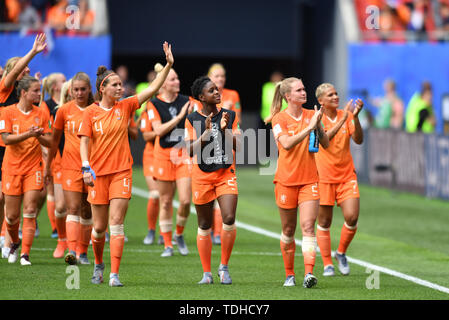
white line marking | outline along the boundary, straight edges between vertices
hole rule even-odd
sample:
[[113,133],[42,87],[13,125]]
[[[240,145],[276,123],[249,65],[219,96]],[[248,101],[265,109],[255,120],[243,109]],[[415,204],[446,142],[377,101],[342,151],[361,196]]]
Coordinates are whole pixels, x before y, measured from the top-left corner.
[[[379,266],[357,259],[347,256],[347,260],[352,263],[396,277],[436,290],[449,294],[449,288],[415,277],[393,270],[383,267]],[[276,233],[254,226],[247,224],[242,222],[236,221],[236,226],[249,231],[269,237],[275,239],[280,240],[280,234]],[[144,198],[148,198],[148,191],[134,186],[132,188],[132,193],[136,195]],[[174,200],[173,206],[177,208],[180,203]],[[302,242],[299,240],[295,240],[296,244],[300,247]],[[194,207],[191,207],[191,213],[196,214]],[[332,255],[336,254],[332,250]]]

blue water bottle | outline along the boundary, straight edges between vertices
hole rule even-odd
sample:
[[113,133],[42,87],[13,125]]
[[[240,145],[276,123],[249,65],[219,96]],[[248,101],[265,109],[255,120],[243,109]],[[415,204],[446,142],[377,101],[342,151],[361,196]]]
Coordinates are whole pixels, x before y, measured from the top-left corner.
[[314,153],[315,153],[319,151],[319,139],[317,134],[316,129],[312,131],[311,130],[309,137],[309,152]]

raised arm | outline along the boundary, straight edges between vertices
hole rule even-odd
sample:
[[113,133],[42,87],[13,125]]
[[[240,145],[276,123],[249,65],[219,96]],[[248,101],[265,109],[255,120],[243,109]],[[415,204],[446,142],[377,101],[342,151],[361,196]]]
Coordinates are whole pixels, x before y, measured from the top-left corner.
[[362,144],[364,139],[363,130],[360,123],[358,116],[359,113],[362,109],[364,104],[362,100],[358,99],[357,99],[355,103],[356,104],[355,108],[353,112],[355,131],[353,132],[352,137],[353,141],[357,144]]
[[348,114],[350,107],[352,104],[353,100],[351,99],[346,105],[343,111],[344,111],[343,116],[336,124],[336,125],[326,132],[329,138],[331,141],[338,131],[343,125],[347,119],[348,118]]
[[138,101],[140,105],[141,105],[155,94],[156,94],[164,82],[174,62],[174,59],[171,50],[171,45],[164,41],[163,47],[166,57],[167,62],[165,66],[162,71],[158,73],[157,77],[154,80],[150,85],[150,86],[137,95]]
[[161,121],[155,120],[152,122],[152,126],[155,133],[159,136],[164,136],[177,126],[178,123],[185,117],[188,112],[190,113],[193,109],[193,105],[190,100],[185,103],[180,112],[180,113],[169,121],[164,123],[161,123]]
[[23,57],[19,59],[12,70],[6,75],[4,83],[5,87],[9,88],[14,85],[15,82],[22,71],[26,68],[29,63],[36,55],[44,50],[47,45],[46,40],[46,35],[43,33],[41,33],[36,36],[32,49]]

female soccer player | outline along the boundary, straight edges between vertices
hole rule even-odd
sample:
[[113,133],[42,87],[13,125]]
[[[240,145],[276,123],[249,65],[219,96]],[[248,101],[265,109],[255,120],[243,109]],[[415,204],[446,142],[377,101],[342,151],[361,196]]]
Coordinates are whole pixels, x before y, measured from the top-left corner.
[[2,167],[3,183],[2,188],[5,195],[5,202],[7,229],[12,242],[10,248],[8,262],[13,263],[18,260],[18,249],[20,245],[19,235],[20,211],[23,203],[23,211],[22,246],[20,264],[25,265],[31,265],[29,258],[31,246],[33,242],[36,226],[37,206],[40,192],[43,188],[42,161],[41,145],[49,148],[51,141],[49,125],[49,117],[45,111],[33,105],[39,102],[40,94],[40,84],[37,79],[29,76],[24,76],[17,84],[18,94],[20,98],[18,103],[5,108],[2,112],[0,122],[0,132],[6,147],[5,155]]
[[193,97],[201,102],[202,109],[190,114],[185,122],[186,144],[190,156],[195,156],[192,172],[192,183],[193,201],[197,210],[198,224],[197,245],[203,270],[203,277],[199,284],[210,284],[214,282],[211,272],[211,254],[212,248],[211,229],[213,218],[214,202],[217,198],[221,210],[223,223],[221,234],[221,263],[218,269],[218,275],[222,284],[231,284],[232,280],[229,274],[228,264],[236,237],[235,219],[238,193],[235,169],[235,160],[233,152],[238,146],[239,129],[235,112],[216,106],[222,102],[218,87],[210,78],[204,76],[195,80],[191,88]]
[[[8,106],[16,103],[20,100],[16,89],[17,81],[21,80],[24,76],[29,74],[30,70],[28,64],[36,55],[44,50],[46,46],[46,37],[43,33],[36,36],[32,49],[23,57],[13,57],[8,60],[3,71],[0,83],[0,107]],[[0,139],[0,165],[1,167],[5,151],[5,145],[2,139]],[[10,240],[6,235],[5,246],[2,250],[2,257],[8,255]],[[3,193],[0,193],[0,218],[4,216],[4,200]],[[1,179],[0,181],[0,187],[1,185]]]
[[[149,245],[154,243],[157,219],[159,215],[159,194],[156,182],[153,177],[154,175],[154,141],[156,137],[156,134],[153,129],[149,117],[147,108],[140,115],[140,128],[143,138],[146,142],[145,148],[143,154],[143,169],[145,178],[149,192],[149,196],[147,204],[147,211],[148,233],[143,242],[144,244]],[[161,239],[159,242],[162,243]]]
[[150,100],[147,106],[149,118],[154,131],[157,136],[154,143],[154,176],[159,194],[160,207],[159,212],[159,219],[160,231],[164,240],[164,250],[161,256],[166,257],[173,256],[172,232],[173,202],[174,192],[178,190],[179,205],[176,218],[176,231],[174,237],[181,255],[187,255],[189,251],[184,239],[183,232],[190,212],[191,190],[191,160],[185,149],[183,138],[186,115],[193,109],[193,100],[187,96],[179,94],[180,88],[180,82],[177,74],[174,69],[171,69],[163,85],[160,89],[158,96]]
[[[65,140],[63,148],[61,163],[62,171],[61,179],[62,187],[67,208],[67,218],[65,222],[64,230],[66,230],[67,244],[69,251],[64,260],[69,264],[74,264],[78,261],[81,264],[89,264],[87,256],[87,250],[91,236],[92,226],[92,217],[90,205],[87,201],[87,187],[84,183],[81,169],[80,144],[80,139],[77,134],[82,121],[84,112],[94,101],[91,89],[90,79],[86,73],[82,72],[78,72],[71,80],[71,94],[75,99],[61,105],[57,110],[53,127],[52,144],[49,153],[49,160],[46,164],[44,172],[46,182],[51,180],[51,167],[60,146],[60,141],[63,134]],[[57,209],[56,216],[60,215]],[[61,251],[63,255],[65,249]]]
[[[282,227],[282,232],[280,244],[286,275],[284,286],[296,286],[294,267],[294,258],[296,246],[294,237],[297,224],[297,211],[299,206],[300,216],[300,225],[303,237],[302,242],[302,252],[304,257],[305,273],[303,284],[307,289],[316,285],[317,280],[313,273],[313,268],[315,264],[316,250],[315,223],[318,213],[319,201],[318,176],[314,156],[309,150],[309,134],[315,129],[319,137],[319,142],[326,149],[330,141],[319,123],[324,110],[307,110],[302,107],[307,98],[305,88],[301,80],[296,78],[287,78],[276,85],[272,106],[272,122],[273,132],[279,151],[278,166],[274,177],[276,202],[279,208]],[[279,113],[283,98],[287,101],[288,107]]]
[[[66,224],[66,209],[62,187],[61,172],[61,152],[58,150],[52,166],[54,172],[53,179],[49,179],[46,183],[47,214],[50,221],[53,232],[58,238],[57,246],[53,253],[53,258],[62,258],[67,247],[65,224]],[[62,87],[66,80],[64,74],[60,73],[52,73],[42,80],[42,91],[40,107],[45,108],[48,112],[50,118],[51,126],[52,128],[54,122],[57,106],[60,105]],[[46,167],[45,163],[48,162],[48,150],[45,150],[44,155],[44,167]],[[47,100],[43,101],[46,93],[49,93],[50,96]]]
[[161,86],[164,82],[174,61],[170,45],[165,41],[163,45],[167,63],[163,69],[149,87],[137,95],[119,101],[123,93],[122,81],[118,75],[102,66],[98,68],[96,86],[99,102],[91,105],[84,112],[82,124],[78,133],[81,138],[80,149],[84,182],[89,186],[88,200],[91,204],[93,218],[92,243],[95,258],[95,262],[92,283],[99,284],[103,281],[104,264],[103,259],[103,252],[107,227],[109,222],[110,232],[110,243],[111,269],[109,286],[123,286],[119,279],[119,270],[124,244],[124,220],[131,195],[132,177],[132,159],[128,139],[128,130],[129,120],[132,114],[141,104],[149,99]]
[[[215,63],[210,66],[208,73],[209,78],[216,84],[218,88],[221,95],[221,102],[217,107],[222,107],[235,112],[237,117],[237,122],[240,123],[241,119],[241,106],[238,91],[224,88],[226,81],[226,71],[223,65],[219,63]],[[222,222],[220,209],[217,202],[215,202],[214,207],[214,221],[212,227],[212,240],[214,244],[218,245],[222,242],[220,238]]]
[[350,150],[350,142],[351,136],[355,143],[359,144],[363,143],[363,131],[358,118],[359,113],[363,107],[363,103],[359,98],[355,103],[354,111],[350,111],[352,100],[348,102],[344,110],[338,110],[339,102],[339,97],[333,85],[328,83],[324,83],[316,88],[316,96],[324,111],[322,123],[330,141],[329,148],[319,150],[315,157],[319,174],[320,203],[317,230],[317,238],[324,266],[324,276],[333,276],[335,273],[331,257],[331,247],[330,230],[335,202],[341,207],[345,221],[341,231],[340,243],[335,255],[340,272],[344,275],[348,275],[350,270],[345,253],[356,232],[359,213],[359,194],[356,174]]

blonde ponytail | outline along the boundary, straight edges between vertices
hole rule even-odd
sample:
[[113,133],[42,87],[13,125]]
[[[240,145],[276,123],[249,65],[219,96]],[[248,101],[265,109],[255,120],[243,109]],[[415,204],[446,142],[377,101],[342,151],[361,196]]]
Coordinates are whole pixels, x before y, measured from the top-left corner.
[[42,81],[42,91],[40,100],[39,104],[39,108],[44,100],[46,94],[49,90],[48,89],[48,78],[49,76],[45,77],[44,77]]
[[287,101],[285,97],[286,93],[291,91],[291,85],[293,82],[300,81],[300,79],[293,77],[292,77],[284,79],[276,84],[275,91],[271,107],[271,114],[265,119],[264,120],[265,124],[266,124],[270,123],[275,115],[280,112],[282,105],[282,101],[283,99]]

